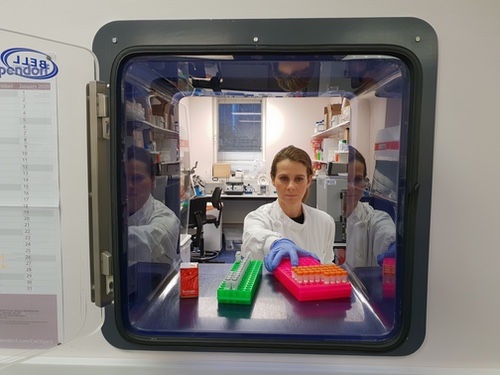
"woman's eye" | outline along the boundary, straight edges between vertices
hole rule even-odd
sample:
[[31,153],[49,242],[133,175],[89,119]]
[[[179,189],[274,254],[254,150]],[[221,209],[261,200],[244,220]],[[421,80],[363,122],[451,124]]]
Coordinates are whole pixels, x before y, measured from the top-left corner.
[[132,178],[132,182],[136,184],[140,183],[145,179],[141,176],[133,176]]
[[365,178],[363,177],[359,177],[359,176],[354,178],[354,184],[360,186],[365,184]]

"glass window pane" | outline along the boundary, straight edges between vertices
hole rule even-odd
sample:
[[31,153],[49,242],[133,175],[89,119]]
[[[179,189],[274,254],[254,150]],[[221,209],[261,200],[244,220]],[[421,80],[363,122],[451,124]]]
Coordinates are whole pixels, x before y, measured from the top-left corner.
[[[122,242],[119,276],[122,294],[120,309],[125,329],[141,340],[168,343],[187,338],[200,342],[207,339],[215,343],[234,341],[244,346],[251,340],[287,345],[307,342],[340,344],[385,343],[399,333],[403,314],[395,282],[402,279],[402,270],[394,270],[390,262],[383,268],[381,258],[394,242],[395,253],[386,254],[388,260],[400,255],[404,237],[403,206],[406,195],[406,144],[408,140],[410,96],[409,69],[403,61],[393,56],[323,54],[315,55],[216,56],[151,54],[126,58],[120,70],[117,115],[119,128],[117,174],[119,183],[118,218]],[[245,182],[258,187],[260,175],[249,176],[254,160],[262,160],[263,176],[269,176],[272,159],[279,149],[293,143],[301,146],[311,157],[315,174],[315,208],[326,212],[335,220],[336,234],[332,257],[340,268],[348,272],[348,296],[307,301],[300,301],[275,275],[263,270],[249,305],[219,302],[219,288],[236,261],[234,253],[228,253],[224,240],[218,250],[227,254],[222,263],[198,263],[198,298],[181,298],[181,253],[199,252],[213,227],[206,223],[206,205],[213,197],[197,193],[196,185],[213,183],[211,176],[200,178],[204,170],[212,171],[213,163],[230,163],[232,167],[247,164],[244,173]],[[243,201],[232,205],[226,196],[220,225],[224,228],[236,223],[233,215],[249,213]],[[195,243],[185,242],[187,233]],[[342,139],[349,148],[343,150]]]
[[219,152],[240,152],[247,153],[260,152],[262,144],[261,135],[261,107],[260,103],[256,104],[246,104],[242,103],[236,104],[222,104],[219,104]]

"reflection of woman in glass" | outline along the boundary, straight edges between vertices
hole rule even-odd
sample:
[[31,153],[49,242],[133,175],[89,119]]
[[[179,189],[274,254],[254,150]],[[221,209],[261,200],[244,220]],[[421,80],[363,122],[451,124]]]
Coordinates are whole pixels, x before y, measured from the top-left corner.
[[132,146],[127,149],[127,165],[126,169],[128,214],[128,257],[129,261],[167,263],[172,264],[176,256],[179,233],[179,220],[173,211],[166,207],[161,201],[155,200],[151,194],[155,182],[153,161],[148,151],[140,147]]
[[314,64],[308,61],[281,61],[273,64],[273,72],[277,83],[284,91],[293,92],[300,92],[306,89],[311,81],[314,73]]
[[366,266],[377,266],[377,256],[385,252],[395,240],[395,226],[394,222],[388,213],[375,209],[366,202],[359,202],[362,196],[365,188],[367,177],[367,173],[366,162],[363,156],[353,147],[349,145],[348,180],[347,192],[345,200],[345,215],[347,218],[347,239],[346,262],[351,268]]

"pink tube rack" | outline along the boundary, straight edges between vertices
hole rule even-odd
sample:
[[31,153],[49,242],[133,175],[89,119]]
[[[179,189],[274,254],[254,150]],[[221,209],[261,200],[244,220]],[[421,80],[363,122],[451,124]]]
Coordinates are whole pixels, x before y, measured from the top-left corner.
[[382,266],[382,290],[384,298],[391,298],[395,297],[395,290],[396,280],[395,276],[396,266],[396,258],[384,258]]
[[[329,299],[342,298],[349,298],[352,291],[352,285],[347,280],[347,276],[344,270],[334,264],[330,265],[321,265],[321,263],[310,257],[301,257],[299,260],[299,267],[292,267],[289,259],[284,259],[273,273],[278,280],[293,294],[298,301],[308,301]],[[304,268],[305,276],[297,271]]]

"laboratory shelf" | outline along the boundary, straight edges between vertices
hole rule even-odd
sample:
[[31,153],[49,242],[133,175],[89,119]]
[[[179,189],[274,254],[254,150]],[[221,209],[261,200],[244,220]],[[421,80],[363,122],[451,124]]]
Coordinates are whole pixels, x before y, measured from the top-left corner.
[[226,286],[226,280],[228,276],[236,272],[243,263],[243,261],[235,262],[229,273],[221,283],[217,291],[217,298],[219,303],[250,305],[252,302],[258,286],[261,279],[263,262],[262,260],[249,260],[248,265],[236,289],[231,289]]
[[144,120],[134,119],[129,119],[131,120],[127,120],[127,122],[128,126],[135,130],[136,129],[144,130],[145,129],[152,129],[156,131],[160,134],[167,138],[171,138],[174,139],[179,137],[179,133],[176,131],[154,125],[153,123]]
[[[320,279],[316,278],[314,282],[309,279],[306,281],[300,279],[300,282],[293,277],[291,263],[289,259],[284,259],[274,271],[275,276],[294,296],[299,301],[309,301],[344,298],[350,298],[352,290],[352,286],[349,281],[339,281],[338,279],[332,282],[330,276],[328,282],[324,282],[322,278]],[[312,268],[317,267],[321,269],[326,267],[341,270],[341,268],[335,265],[323,265],[312,257],[302,257],[298,259],[300,268]],[[323,271],[319,271],[321,274]]]
[[334,136],[340,133],[345,131],[350,125],[350,121],[346,121],[346,122],[341,123],[323,131],[321,131],[312,135],[311,138],[313,140],[320,140]]

